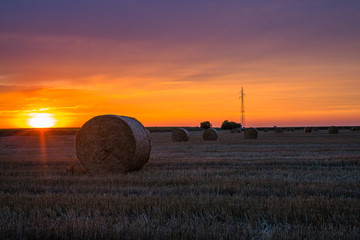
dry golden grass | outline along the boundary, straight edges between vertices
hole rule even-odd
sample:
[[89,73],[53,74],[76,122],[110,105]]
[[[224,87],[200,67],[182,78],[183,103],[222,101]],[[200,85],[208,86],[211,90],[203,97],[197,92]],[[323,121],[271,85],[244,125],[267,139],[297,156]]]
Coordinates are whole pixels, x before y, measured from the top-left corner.
[[202,132],[190,132],[191,137],[188,142],[172,142],[171,132],[152,133],[152,153],[149,161],[142,171],[119,175],[94,176],[77,172],[66,174],[66,169],[75,164],[75,169],[79,166],[75,158],[74,135],[12,136],[0,138],[0,239],[227,239],[358,239],[360,226],[360,133],[343,130],[337,135],[329,135],[325,129],[309,134],[299,131],[277,134],[272,131],[260,132],[257,140],[245,139],[243,134],[232,134],[228,131],[219,131],[220,140],[215,142],[203,142]]

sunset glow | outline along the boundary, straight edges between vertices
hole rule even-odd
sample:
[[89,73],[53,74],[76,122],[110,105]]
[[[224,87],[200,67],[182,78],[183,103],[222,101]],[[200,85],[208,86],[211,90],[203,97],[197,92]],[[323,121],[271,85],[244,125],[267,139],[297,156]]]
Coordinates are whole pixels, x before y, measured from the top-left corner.
[[30,118],[27,119],[27,122],[30,127],[37,128],[49,128],[54,126],[56,121],[53,117],[53,115],[48,113],[33,113],[28,115],[30,115]]
[[198,126],[203,121],[210,121],[213,126],[220,126],[224,120],[240,122],[241,116],[239,92],[243,86],[245,93],[245,116],[246,126],[283,126],[360,125],[360,30],[360,1],[299,1],[295,0],[207,2],[189,1],[184,2],[164,1],[90,1],[58,1],[2,1],[0,7],[0,128],[28,127],[24,116],[32,112],[50,112],[56,115],[56,127],[79,127],[96,115],[113,114],[135,117],[146,126]]

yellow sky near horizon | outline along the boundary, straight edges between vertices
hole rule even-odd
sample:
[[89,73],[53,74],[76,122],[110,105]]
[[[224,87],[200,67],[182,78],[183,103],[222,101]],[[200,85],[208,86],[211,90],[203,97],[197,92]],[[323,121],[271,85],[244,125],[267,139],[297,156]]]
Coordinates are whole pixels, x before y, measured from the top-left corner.
[[[358,95],[357,90],[350,85],[330,81],[330,86],[324,86],[321,81],[306,84],[302,81],[285,83],[281,81],[276,85],[273,81],[269,83],[256,83],[240,85],[238,80],[194,82],[189,81],[169,82],[155,82],[141,86],[129,86],[121,89],[121,84],[113,85],[104,80],[105,76],[100,76],[98,81],[93,76],[93,82],[89,87],[79,88],[42,87],[23,89],[2,95],[3,102],[12,102],[8,109],[2,109],[2,116],[8,116],[8,118],[2,118],[0,124],[3,128],[24,127],[29,127],[26,121],[30,113],[52,113],[57,121],[55,127],[79,127],[92,117],[104,114],[113,114],[129,116],[136,118],[146,126],[198,126],[203,121],[209,121],[215,126],[220,126],[224,120],[240,122],[240,88],[244,87],[245,95],[245,114],[246,126],[257,126],[342,125],[355,125],[360,116]],[[345,97],[340,93],[344,91],[348,92]]]

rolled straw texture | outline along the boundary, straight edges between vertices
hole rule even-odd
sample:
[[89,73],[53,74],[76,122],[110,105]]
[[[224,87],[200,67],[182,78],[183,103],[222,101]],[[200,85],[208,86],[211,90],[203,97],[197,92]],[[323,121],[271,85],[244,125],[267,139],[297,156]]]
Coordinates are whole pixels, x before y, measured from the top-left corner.
[[91,119],[82,126],[76,137],[76,151],[77,157],[84,169],[94,174],[117,173],[124,173],[139,170],[148,162],[150,156],[151,146],[151,140],[150,135],[140,122],[133,118],[124,116],[110,115],[101,115]]
[[174,129],[172,133],[172,140],[175,142],[188,141],[189,139],[189,134],[187,130],[183,128],[176,128],[178,129]]
[[258,133],[258,131],[254,128],[246,128],[244,131],[244,135],[245,139],[257,139]]
[[207,129],[203,132],[203,139],[206,141],[217,141],[218,139],[218,133],[215,129],[211,128]]

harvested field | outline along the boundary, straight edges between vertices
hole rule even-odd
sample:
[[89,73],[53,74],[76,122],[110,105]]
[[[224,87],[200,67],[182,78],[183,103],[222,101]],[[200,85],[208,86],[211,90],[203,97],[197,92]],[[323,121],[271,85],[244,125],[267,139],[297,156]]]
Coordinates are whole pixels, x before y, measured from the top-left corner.
[[303,239],[307,238],[328,239],[358,239],[360,235],[360,132],[343,130],[336,135],[330,135],[325,129],[309,134],[299,131],[286,131],[281,134],[260,131],[257,140],[244,139],[243,133],[233,134],[228,131],[218,131],[220,140],[215,142],[203,142],[201,131],[191,131],[189,142],[172,142],[171,132],[152,133],[152,150],[149,162],[141,171],[120,175],[91,175],[78,172],[66,175],[66,169],[72,165],[80,167],[75,158],[75,135],[61,135],[43,134],[31,136],[10,136],[0,137],[0,239],[166,239]]

